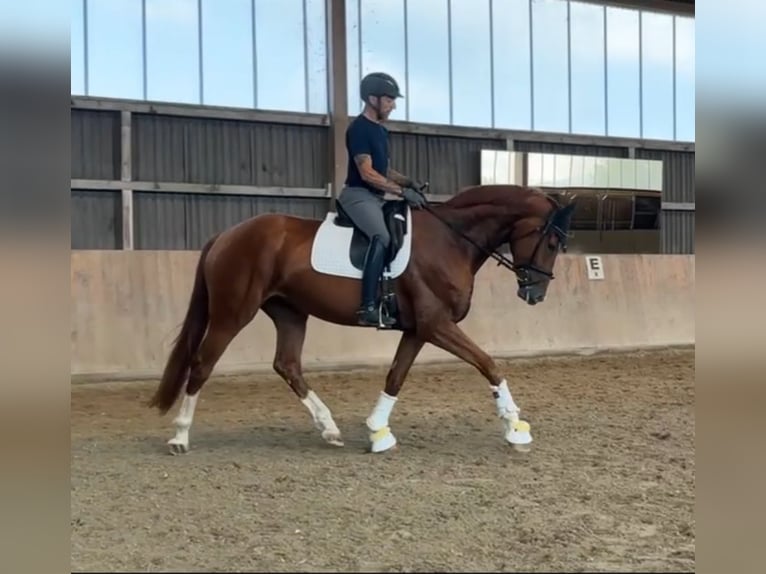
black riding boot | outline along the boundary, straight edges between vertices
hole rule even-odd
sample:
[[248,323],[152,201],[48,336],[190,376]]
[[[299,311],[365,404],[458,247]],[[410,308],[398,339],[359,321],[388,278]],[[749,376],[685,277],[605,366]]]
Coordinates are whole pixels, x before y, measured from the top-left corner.
[[[385,248],[377,235],[372,237],[365,257],[362,281],[362,304],[358,312],[358,324],[364,326],[380,326],[378,298],[378,284],[384,268]],[[382,323],[385,328],[393,325],[395,321],[389,317],[383,316]]]

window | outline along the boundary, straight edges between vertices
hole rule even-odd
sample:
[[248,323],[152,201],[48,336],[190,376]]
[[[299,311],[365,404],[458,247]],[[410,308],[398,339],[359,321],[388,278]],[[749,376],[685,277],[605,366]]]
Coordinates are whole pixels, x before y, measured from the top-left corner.
[[639,17],[637,11],[618,8],[606,7],[607,23],[607,136],[640,138],[639,37]]
[[492,123],[492,105],[491,98],[492,86],[491,72],[489,0],[449,0],[451,4],[452,66],[452,124],[465,126],[490,127]]
[[532,5],[533,63],[533,92],[534,104],[533,127],[536,131],[569,132],[568,74],[567,3],[560,0],[536,0]]
[[641,138],[673,140],[674,107],[673,100],[673,15],[642,11],[641,16],[642,115],[643,123]]
[[257,65],[257,107],[261,109],[269,109],[301,112],[306,110],[305,62],[303,44],[303,11],[302,0],[256,0],[255,26]]
[[428,123],[450,124],[449,61],[448,53],[449,47],[447,5],[447,0],[419,0],[407,2],[408,82],[405,93],[406,101],[405,106],[409,111],[409,121]]
[[500,2],[492,1],[493,24],[495,127],[506,129],[514,129],[531,130],[531,120],[530,38],[529,17],[529,0],[504,0]]
[[606,126],[604,31],[604,8],[596,5],[572,2],[570,19],[571,47],[571,105],[572,115],[571,124],[573,133],[604,135]]
[[71,83],[70,94],[86,95],[84,62],[85,58],[84,27],[84,0],[71,0],[70,23],[70,79]]
[[315,113],[327,113],[329,109],[327,84],[328,80],[326,38],[325,0],[306,0],[307,43],[306,48],[307,53],[308,103],[308,112]]
[[135,99],[143,99],[143,59],[142,38],[143,32],[141,3],[130,0],[94,1],[90,0],[87,6],[88,28],[88,65],[89,95],[108,97]]
[[348,111],[351,116],[358,114],[361,111],[362,103],[359,97],[359,86],[361,78],[359,57],[360,47],[359,35],[360,31],[359,24],[359,13],[358,9],[360,2],[357,0],[346,0],[345,4],[346,8],[347,61],[347,77]]
[[147,97],[151,100],[200,104],[199,50],[198,39],[198,13],[196,0],[146,0],[147,70]]
[[676,139],[684,141],[695,141],[695,23],[693,18],[684,18],[676,17],[676,100],[675,104],[676,120]]
[[[361,49],[361,72],[362,76],[372,72],[381,71],[389,74],[396,78],[406,99],[408,90],[405,79],[405,63],[404,4],[403,0],[364,0],[361,4],[362,8],[361,19],[362,40]],[[397,100],[397,107],[390,116],[390,120],[404,120],[406,115],[406,104],[404,100]],[[359,94],[358,81],[352,93]]]
[[251,107],[254,105],[253,60],[253,39],[252,34],[253,18],[250,0],[228,0],[224,2],[217,0],[202,0],[202,43],[203,89],[202,103],[212,105]]

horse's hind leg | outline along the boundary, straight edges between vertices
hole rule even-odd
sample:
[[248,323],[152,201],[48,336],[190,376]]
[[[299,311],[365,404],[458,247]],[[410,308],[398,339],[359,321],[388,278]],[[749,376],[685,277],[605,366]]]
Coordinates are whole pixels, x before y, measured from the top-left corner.
[[322,438],[330,444],[337,446],[343,446],[341,435],[329,409],[310,386],[303,379],[301,358],[306,331],[307,315],[297,310],[281,299],[275,298],[267,301],[262,307],[264,312],[271,318],[275,325],[277,333],[277,342],[273,365],[274,369],[288,384],[311,414],[315,426],[321,433]]
[[175,436],[167,442],[171,454],[182,454],[189,451],[189,432],[193,419],[200,390],[209,377],[214,367],[230,343],[242,328],[238,323],[232,320],[211,320],[208,330],[192,363],[186,389],[178,415],[174,418]]

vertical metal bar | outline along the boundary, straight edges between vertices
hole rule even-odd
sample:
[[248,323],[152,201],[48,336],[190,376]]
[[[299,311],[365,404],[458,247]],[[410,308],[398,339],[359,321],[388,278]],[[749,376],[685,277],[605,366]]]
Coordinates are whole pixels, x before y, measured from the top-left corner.
[[603,7],[603,25],[604,47],[604,122],[605,129],[604,133],[607,137],[609,134],[609,104],[608,95],[609,91],[608,88],[609,84],[608,79],[608,25],[607,8],[605,4]]
[[676,22],[677,18],[673,14],[673,141],[677,140],[677,50],[676,43],[677,39],[676,32]]
[[83,29],[84,51],[84,91],[86,96],[89,95],[89,54],[88,31],[88,0],[83,0]]
[[453,96],[454,95],[453,88],[453,69],[452,46],[452,25],[451,0],[446,0],[447,4],[448,36],[448,67],[449,89],[449,125],[453,124],[454,107]]
[[635,225],[636,211],[636,193],[634,192],[631,194],[632,198],[631,218],[630,225],[630,230],[634,230]]
[[133,192],[130,183],[132,180],[132,137],[131,133],[132,125],[132,113],[129,111],[121,111],[121,174],[120,178],[123,183],[121,191],[122,215],[122,250],[130,250],[134,249],[134,225]]
[[533,32],[533,0],[529,0],[528,3],[529,48],[530,92],[530,122],[531,130],[534,131],[535,121],[535,109],[534,68],[533,47],[534,43]]
[[363,65],[362,60],[363,56],[362,43],[362,36],[363,38],[362,29],[363,20],[362,15],[362,4],[361,0],[357,0],[357,23],[358,51],[358,81],[360,85],[363,74]]
[[490,105],[491,113],[491,127],[494,128],[496,123],[495,120],[495,77],[494,54],[494,31],[493,24],[494,0],[489,0],[489,19],[490,65],[490,91],[491,107]]
[[571,47],[571,4],[569,0],[567,0],[567,55],[568,77],[568,129],[569,133],[572,133],[572,70]]
[[411,96],[409,88],[409,54],[408,50],[409,46],[408,37],[408,0],[403,0],[404,20],[404,40],[405,72],[404,84],[405,86],[405,120],[409,121]]
[[203,65],[203,29],[202,0],[198,0],[197,3],[198,31],[198,65],[199,87],[199,100],[201,105],[204,104],[204,88]]
[[305,99],[304,106],[304,111],[308,113],[310,109],[309,82],[309,72],[308,49],[308,30],[307,7],[307,0],[302,0],[303,33],[303,45],[304,67],[304,95]]
[[639,137],[643,139],[643,11],[639,10],[639,85],[639,125],[640,123]]
[[253,88],[253,107],[257,109],[258,107],[258,71],[257,54],[256,31],[256,0],[251,0],[251,31],[252,53]]
[[147,19],[146,0],[142,0],[142,56],[143,78],[143,99],[148,100],[148,70],[147,47]]

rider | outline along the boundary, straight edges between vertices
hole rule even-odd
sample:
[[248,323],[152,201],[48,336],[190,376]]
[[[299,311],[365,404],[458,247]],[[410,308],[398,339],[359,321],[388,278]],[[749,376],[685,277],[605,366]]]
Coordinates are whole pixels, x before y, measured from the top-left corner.
[[[378,281],[383,271],[385,255],[390,242],[390,236],[385,224],[382,209],[386,192],[401,196],[413,207],[420,209],[427,203],[425,197],[415,188],[412,180],[389,167],[388,140],[388,131],[382,124],[394,109],[396,98],[403,97],[394,78],[384,73],[370,73],[361,80],[360,95],[364,103],[364,109],[349,125],[346,131],[346,148],[349,156],[347,177],[344,188],[337,199],[344,211],[353,222],[370,240],[364,263],[361,306],[358,312],[358,324],[364,326],[378,326],[377,293]],[[383,326],[391,326],[394,321],[389,318],[383,318]]]

